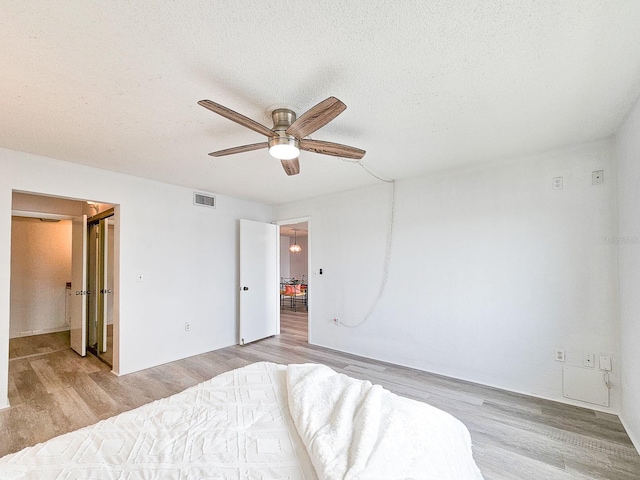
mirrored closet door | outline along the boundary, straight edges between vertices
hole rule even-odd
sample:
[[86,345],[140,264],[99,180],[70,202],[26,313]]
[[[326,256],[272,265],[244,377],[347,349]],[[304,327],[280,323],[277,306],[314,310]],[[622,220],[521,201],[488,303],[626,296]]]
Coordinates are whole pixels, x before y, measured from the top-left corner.
[[109,365],[113,365],[113,237],[113,208],[89,219],[88,224],[88,245],[87,266],[88,288],[89,292],[87,310],[87,349]]

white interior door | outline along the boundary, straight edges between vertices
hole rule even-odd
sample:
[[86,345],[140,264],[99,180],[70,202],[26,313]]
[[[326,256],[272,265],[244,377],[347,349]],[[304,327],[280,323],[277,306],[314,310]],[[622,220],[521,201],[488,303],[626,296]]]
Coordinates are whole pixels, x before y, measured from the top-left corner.
[[246,220],[240,220],[240,334],[239,343],[242,345],[277,334],[279,315],[278,242],[279,226]]
[[82,356],[86,356],[86,333],[87,325],[86,318],[87,310],[86,306],[87,300],[87,280],[86,276],[87,260],[87,215],[76,217],[72,220],[72,273],[71,296],[71,319],[70,340],[71,348]]

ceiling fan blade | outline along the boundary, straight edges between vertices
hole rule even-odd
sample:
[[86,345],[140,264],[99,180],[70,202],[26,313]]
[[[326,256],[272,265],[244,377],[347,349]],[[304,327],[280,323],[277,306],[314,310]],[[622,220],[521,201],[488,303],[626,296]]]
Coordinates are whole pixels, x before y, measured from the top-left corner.
[[260,149],[264,148],[268,148],[268,142],[263,142],[259,143],[251,144],[226,149],[213,152],[209,153],[209,155],[215,157],[219,157],[233,154],[246,152]]
[[198,104],[222,116],[256,132],[264,135],[270,137],[277,135],[272,130],[261,124],[228,108],[209,100],[200,100]]
[[328,142],[319,140],[303,139],[300,142],[300,149],[317,153],[359,160],[367,153],[363,150],[353,147],[336,143]]
[[285,171],[289,176],[298,174],[300,171],[300,167],[298,158],[293,158],[295,159],[287,160],[281,160],[282,166]]
[[325,125],[335,118],[346,109],[346,105],[335,97],[329,97],[310,109],[292,123],[286,131],[286,134],[294,136],[301,139],[309,135]]

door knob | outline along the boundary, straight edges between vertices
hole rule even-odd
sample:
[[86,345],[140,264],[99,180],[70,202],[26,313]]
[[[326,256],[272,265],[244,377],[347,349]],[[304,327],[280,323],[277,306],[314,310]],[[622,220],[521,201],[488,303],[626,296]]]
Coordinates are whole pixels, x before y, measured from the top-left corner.
[[249,290],[249,288],[245,286],[243,288],[244,292],[245,291]]

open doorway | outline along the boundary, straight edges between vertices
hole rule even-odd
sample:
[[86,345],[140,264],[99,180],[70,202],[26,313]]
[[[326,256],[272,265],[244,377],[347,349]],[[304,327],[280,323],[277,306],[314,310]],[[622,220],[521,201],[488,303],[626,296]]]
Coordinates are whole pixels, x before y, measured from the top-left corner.
[[309,287],[309,221],[293,221],[289,223],[285,222],[280,223],[280,320],[281,331],[303,337],[305,342],[308,341],[308,329],[309,299],[313,293]]
[[[48,352],[72,348],[84,357],[86,344],[92,345],[89,337],[91,314],[87,307],[86,297],[111,296],[102,300],[99,307],[104,309],[106,314],[105,327],[107,322],[113,323],[113,252],[115,245],[113,231],[114,205],[90,201],[62,198],[23,192],[13,192],[12,207],[9,359],[13,360]],[[109,248],[112,256],[104,258],[112,262],[100,270],[110,282],[103,288],[88,275],[91,270],[86,253],[91,251],[91,233],[87,227],[87,218],[94,220],[104,218],[107,234],[112,233],[111,240],[105,235],[105,252]],[[111,355],[97,355],[113,368],[113,336],[102,335],[103,354],[108,350]],[[78,219],[83,227],[79,229],[81,238],[80,247],[82,255],[75,255]],[[74,334],[78,331],[83,347],[81,351],[74,347]],[[74,327],[77,323],[77,303],[82,316],[79,329]],[[74,276],[79,269],[82,273],[80,281]],[[97,256],[93,255],[94,264],[98,266]],[[112,218],[109,230],[108,218]],[[78,304],[78,298],[85,301]]]

